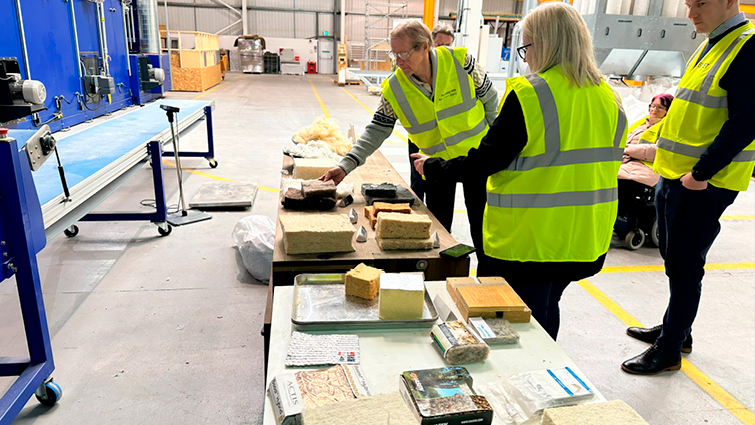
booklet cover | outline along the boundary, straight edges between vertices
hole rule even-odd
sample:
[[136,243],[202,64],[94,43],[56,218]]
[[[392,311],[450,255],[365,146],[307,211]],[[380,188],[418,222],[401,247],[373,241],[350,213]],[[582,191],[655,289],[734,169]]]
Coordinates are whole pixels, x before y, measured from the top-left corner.
[[412,408],[417,418],[422,425],[436,424],[460,425],[464,424],[485,425],[491,424],[494,412],[485,397],[476,394],[472,387],[473,379],[465,367],[447,367],[432,369],[409,371],[402,373],[400,389],[405,400]]

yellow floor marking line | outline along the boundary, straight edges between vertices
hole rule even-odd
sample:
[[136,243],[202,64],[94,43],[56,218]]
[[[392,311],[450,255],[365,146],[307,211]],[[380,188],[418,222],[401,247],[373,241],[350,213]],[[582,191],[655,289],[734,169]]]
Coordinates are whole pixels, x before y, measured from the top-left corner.
[[[182,167],[182,170],[193,174],[220,181],[225,181],[234,182],[237,180],[222,177],[213,175],[192,169],[184,167]],[[257,185],[258,189],[269,192],[278,193],[280,189],[270,188],[266,187]],[[175,163],[171,161],[163,159],[163,164],[168,166],[175,167]]]
[[[360,105],[371,114],[375,115],[373,111],[347,90],[343,87],[340,87],[344,92]],[[408,144],[408,138],[399,133],[394,129],[393,134],[400,138],[404,143],[392,142],[384,142],[387,143],[399,145],[404,145]]]
[[[755,424],[755,414],[748,409],[696,367],[683,358],[681,371],[731,413],[745,424]],[[628,326],[635,326],[644,327],[641,323],[622,308],[591,283],[586,280],[582,280],[577,283],[612,313]]]
[[324,104],[315,87],[312,81],[308,77],[308,80],[317,99],[323,111],[326,118],[331,118]]
[[[643,265],[639,266],[622,266],[604,267],[601,271],[601,273],[620,273],[643,272],[664,272],[666,268],[662,265]],[[742,263],[716,263],[706,264],[705,269],[710,270],[737,269],[751,269],[755,268],[755,262],[744,262]]]
[[751,220],[755,219],[755,216],[751,215],[742,215],[740,216],[721,216],[722,221],[723,220]]
[[229,83],[241,77],[241,75],[239,75],[227,81],[221,81],[221,83],[210,89],[200,94],[192,99],[192,100],[196,100],[217,89],[224,85],[224,83]]

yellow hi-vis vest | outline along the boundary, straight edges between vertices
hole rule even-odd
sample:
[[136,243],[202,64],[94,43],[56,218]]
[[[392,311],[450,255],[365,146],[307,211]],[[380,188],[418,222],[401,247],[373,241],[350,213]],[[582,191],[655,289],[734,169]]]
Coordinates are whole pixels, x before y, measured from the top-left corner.
[[[719,86],[719,82],[746,41],[755,34],[755,25],[748,23],[734,30],[716,43],[698,63],[698,60],[708,41],[703,42],[696,52],[689,60],[686,71],[679,84],[676,96],[665,118],[665,123],[660,133],[654,168],[655,172],[668,179],[678,179],[690,171],[713,142],[728,118],[727,91]],[[742,192],[747,189],[755,164],[755,141],[752,142],[726,166],[709,180],[713,186]]]
[[573,87],[557,65],[541,74],[508,78],[504,100],[514,90],[521,105],[525,119],[528,140],[523,150],[506,169],[489,177],[483,228],[485,254],[500,260],[542,262],[592,262],[608,251],[618,204],[617,176],[626,141],[627,127],[626,117],[611,89],[605,81],[595,86]]
[[411,141],[419,147],[421,153],[446,160],[466,155],[471,148],[477,148],[488,129],[484,108],[481,101],[476,98],[474,82],[463,67],[467,50],[463,48],[452,48],[440,47],[435,49],[437,60],[433,65],[434,84],[432,101],[425,96],[399,68],[393,75],[382,83],[383,95],[392,107],[402,125],[409,133]]
[[[662,126],[662,124],[664,117],[658,122],[644,131],[640,136],[638,144],[654,144],[657,142],[658,136],[659,131]],[[648,117],[646,117],[639,120],[630,126],[627,133],[630,133],[638,127],[644,124]],[[653,168],[653,162],[645,161],[640,160],[642,163],[650,168]]]

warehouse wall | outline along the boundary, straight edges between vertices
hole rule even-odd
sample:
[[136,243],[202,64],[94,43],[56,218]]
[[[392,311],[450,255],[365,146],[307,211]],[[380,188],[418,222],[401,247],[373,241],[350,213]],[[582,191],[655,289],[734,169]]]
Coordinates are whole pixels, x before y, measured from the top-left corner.
[[[340,16],[332,14],[340,8],[340,0],[247,0],[248,11],[248,32],[270,37],[293,38],[311,38],[324,31],[337,35]],[[240,16],[222,5],[212,0],[168,0],[168,16],[170,28],[174,30],[200,31],[215,33],[239,20]],[[367,11],[365,0],[346,0],[346,36],[348,41],[363,42],[365,37],[365,15]],[[511,0],[484,0],[483,12],[508,14],[516,13],[522,1]],[[424,0],[407,0],[406,15],[410,18],[422,18]],[[457,0],[438,0],[439,18],[447,18],[450,12],[457,10]],[[221,33],[225,35],[240,35],[243,29],[240,22]],[[370,33],[372,37],[387,37],[388,29],[371,29]],[[164,8],[164,0],[158,0],[160,25],[165,25]],[[227,4],[240,10],[242,0],[222,0]],[[382,21],[378,26],[385,28],[393,27],[393,20],[389,22]],[[369,12],[372,16],[380,12],[372,7]],[[395,3],[401,0],[390,0]],[[382,0],[382,4],[390,1]]]

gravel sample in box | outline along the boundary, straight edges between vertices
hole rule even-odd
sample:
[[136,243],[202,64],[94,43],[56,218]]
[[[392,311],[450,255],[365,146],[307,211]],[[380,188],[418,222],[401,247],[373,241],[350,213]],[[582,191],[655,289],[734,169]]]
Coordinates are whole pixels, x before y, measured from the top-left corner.
[[466,328],[463,322],[456,321],[452,321],[434,325],[431,331],[431,336],[436,345],[441,351],[446,361],[451,364],[464,364],[482,362],[488,357],[490,350],[489,346]]
[[445,367],[433,369],[406,371],[401,374],[401,393],[407,403],[411,406],[416,418],[422,425],[433,424],[462,425],[488,425],[492,423],[493,411],[490,405],[484,397],[476,394],[472,387],[473,379],[465,367]]
[[345,214],[302,214],[300,215],[284,215],[279,218],[283,235],[283,242],[286,253],[290,255],[295,254],[344,252],[351,252],[355,251],[352,243],[356,230]]
[[508,320],[501,318],[488,318],[484,319],[480,317],[469,317],[469,324],[485,342],[490,345],[495,344],[514,344],[519,342],[519,335]]

